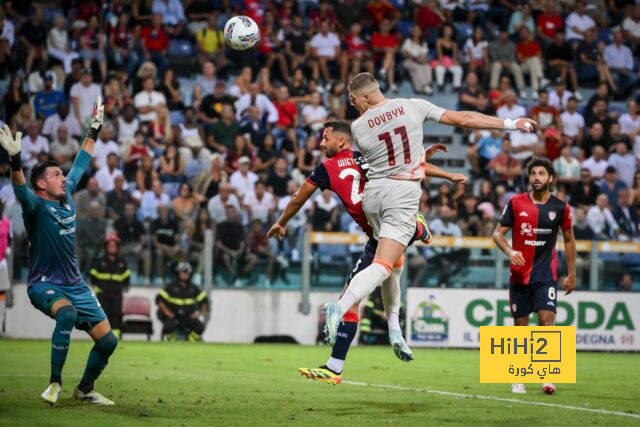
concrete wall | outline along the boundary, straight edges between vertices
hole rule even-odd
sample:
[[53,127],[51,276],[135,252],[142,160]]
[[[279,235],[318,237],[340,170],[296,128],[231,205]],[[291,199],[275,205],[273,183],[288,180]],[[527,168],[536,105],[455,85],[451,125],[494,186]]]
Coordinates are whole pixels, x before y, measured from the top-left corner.
[[[290,335],[303,344],[314,344],[318,331],[319,307],[326,302],[336,300],[339,293],[312,292],[310,296],[311,311],[307,317],[298,311],[301,300],[301,291],[217,289],[210,292],[211,314],[203,339],[208,342],[251,343],[258,335]],[[54,324],[53,320],[41,313],[32,306],[28,298],[25,285],[17,285],[13,287],[14,297],[14,306],[6,311],[6,333],[8,337],[23,338],[50,338]],[[154,324],[154,340],[160,339],[161,325],[154,314],[156,310],[154,301],[159,288],[132,288],[127,295],[140,295],[149,298],[152,303],[152,317]],[[89,338],[84,332],[74,330],[72,338]],[[146,339],[142,336],[128,335],[124,339]]]

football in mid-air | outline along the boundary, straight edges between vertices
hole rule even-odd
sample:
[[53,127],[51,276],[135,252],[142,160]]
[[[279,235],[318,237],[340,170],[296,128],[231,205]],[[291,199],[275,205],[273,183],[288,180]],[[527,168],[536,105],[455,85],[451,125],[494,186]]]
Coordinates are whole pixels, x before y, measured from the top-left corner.
[[256,22],[250,17],[241,15],[230,18],[226,23],[224,29],[224,37],[228,46],[235,50],[246,50],[254,46],[260,40],[260,31]]

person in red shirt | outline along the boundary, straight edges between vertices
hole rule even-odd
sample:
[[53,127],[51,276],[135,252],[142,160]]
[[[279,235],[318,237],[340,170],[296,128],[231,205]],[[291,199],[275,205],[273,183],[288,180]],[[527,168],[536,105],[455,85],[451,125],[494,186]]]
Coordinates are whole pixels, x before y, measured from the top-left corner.
[[367,7],[367,10],[373,19],[375,25],[377,26],[381,24],[383,20],[387,19],[394,23],[396,22],[400,15],[397,9],[393,6],[389,0],[372,0]]
[[169,47],[170,41],[168,34],[165,29],[162,22],[163,18],[162,14],[157,13],[153,15],[153,19],[151,24],[144,27],[141,32],[142,46],[143,55],[147,60],[151,60],[156,66],[158,69],[158,74],[162,74],[167,66],[167,61],[166,54]]
[[368,44],[361,36],[362,25],[358,22],[354,22],[350,27],[350,31],[345,38],[346,48],[340,59],[340,75],[343,82],[347,81],[354,75],[360,72],[363,66],[368,73],[374,74],[375,65],[372,59]]
[[538,99],[538,91],[540,88],[541,81],[544,77],[542,61],[542,52],[541,47],[538,42],[534,40],[531,31],[526,27],[522,27],[520,31],[521,41],[516,46],[516,54],[521,64],[522,72],[530,74],[531,84],[533,90],[532,99]]
[[135,35],[129,25],[129,19],[128,14],[123,13],[118,16],[117,25],[111,28],[109,36],[109,45],[111,53],[111,58],[117,67],[126,65],[127,74],[133,75],[139,60],[138,54],[134,48],[135,44]]
[[516,184],[522,173],[522,169],[521,162],[511,155],[511,146],[509,138],[504,138],[502,143],[501,152],[492,159],[488,164],[488,168],[492,173],[492,179],[494,186],[501,184],[510,190],[514,189]]
[[306,134],[303,130],[298,127],[299,121],[298,107],[296,103],[291,100],[289,90],[287,86],[283,85],[278,89],[277,98],[274,102],[274,106],[278,112],[278,120],[275,127],[271,129],[276,143],[276,147],[281,147],[284,139],[288,138],[293,144],[295,152],[298,146],[298,141],[304,141]]
[[537,33],[545,46],[551,44],[554,40],[555,35],[558,30],[564,28],[564,22],[561,16],[557,12],[557,3],[552,0],[547,0],[544,12],[538,16],[536,21]]
[[396,34],[390,32],[391,28],[391,23],[388,19],[384,19],[380,24],[380,28],[379,32],[374,33],[371,39],[371,48],[374,53],[374,60],[381,64],[380,74],[382,78],[386,78],[389,85],[389,89],[393,92],[397,92],[398,89],[395,83],[395,58],[399,48],[399,41]]

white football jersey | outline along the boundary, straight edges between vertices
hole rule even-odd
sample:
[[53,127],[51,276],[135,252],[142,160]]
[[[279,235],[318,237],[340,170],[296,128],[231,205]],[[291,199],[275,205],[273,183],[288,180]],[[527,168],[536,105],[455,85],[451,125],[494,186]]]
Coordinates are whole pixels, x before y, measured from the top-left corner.
[[424,156],[423,135],[423,121],[428,120],[438,122],[446,110],[425,100],[416,98],[397,98],[387,100],[376,106],[369,108],[365,113],[352,123],[351,129],[354,140],[363,156],[369,164],[368,178],[419,179],[423,178],[423,172],[420,166]]

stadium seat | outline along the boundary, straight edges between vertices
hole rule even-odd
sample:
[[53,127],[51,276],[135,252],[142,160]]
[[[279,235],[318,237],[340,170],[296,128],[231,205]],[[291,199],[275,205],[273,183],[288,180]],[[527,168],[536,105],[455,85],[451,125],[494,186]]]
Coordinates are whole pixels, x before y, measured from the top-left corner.
[[147,297],[139,296],[124,296],[122,311],[123,315],[121,332],[123,337],[125,333],[138,333],[147,335],[147,340],[150,340],[153,333],[153,327],[151,317],[151,304]]

